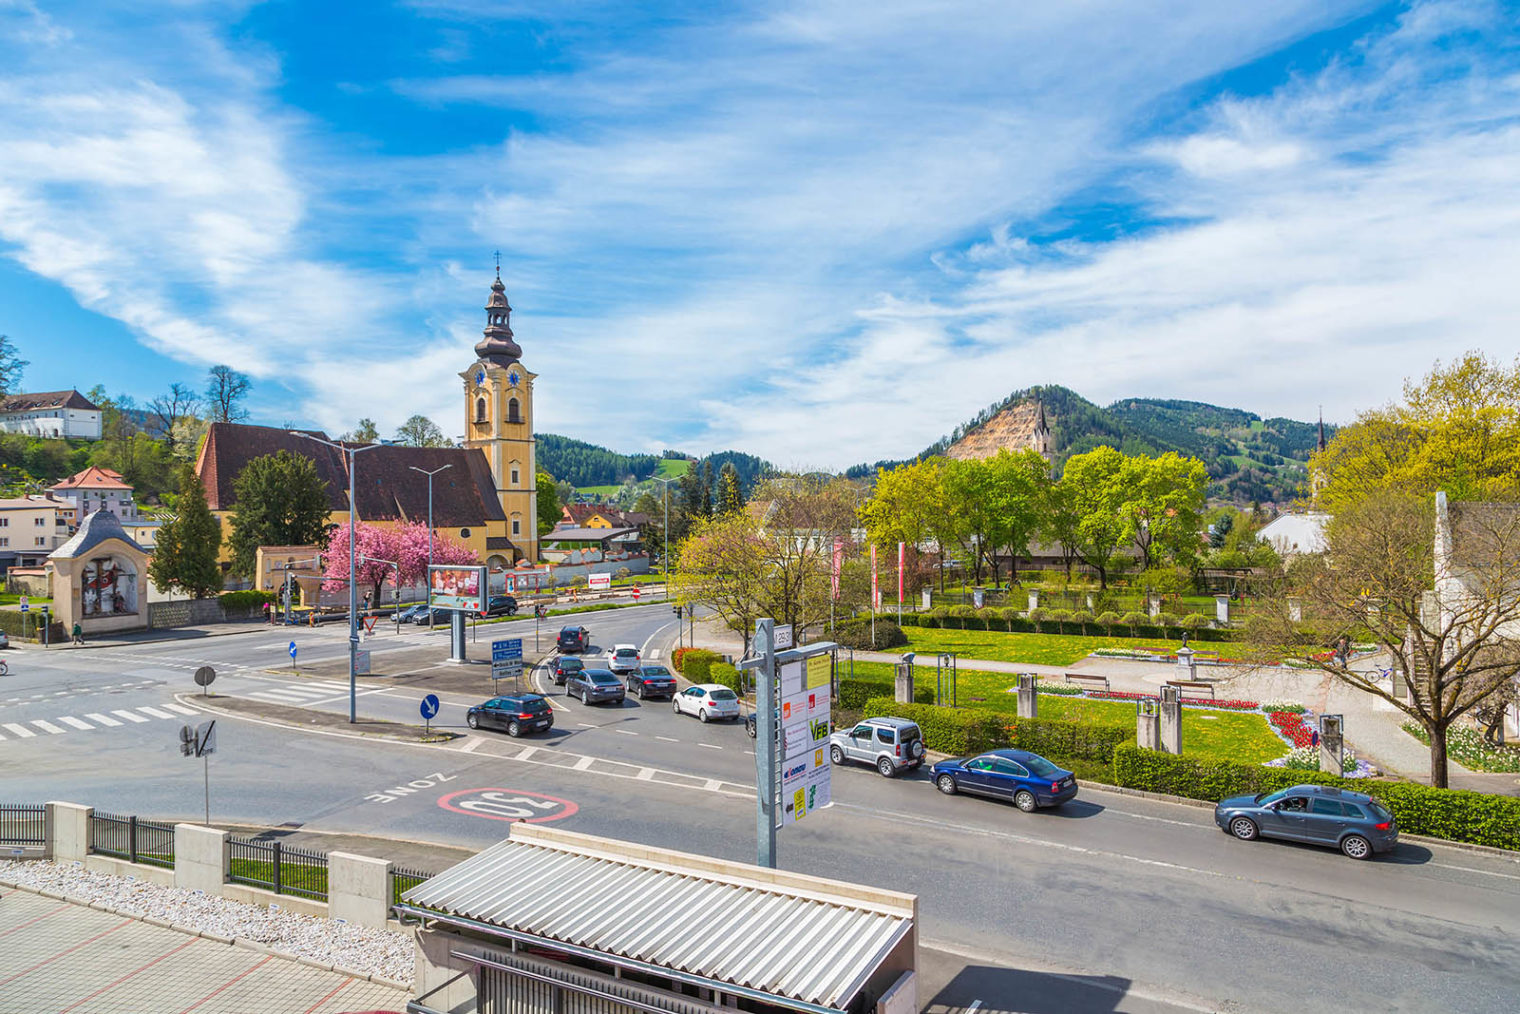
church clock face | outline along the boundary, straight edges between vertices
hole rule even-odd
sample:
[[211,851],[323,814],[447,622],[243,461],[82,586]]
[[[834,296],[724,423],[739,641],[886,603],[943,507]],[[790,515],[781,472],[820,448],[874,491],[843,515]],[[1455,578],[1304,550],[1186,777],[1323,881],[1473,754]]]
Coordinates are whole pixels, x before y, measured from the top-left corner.
[[514,387],[518,386],[519,381],[519,377],[515,370],[509,374],[509,384]]
[[482,369],[478,369],[475,378],[477,386],[483,386],[486,379],[486,372]]

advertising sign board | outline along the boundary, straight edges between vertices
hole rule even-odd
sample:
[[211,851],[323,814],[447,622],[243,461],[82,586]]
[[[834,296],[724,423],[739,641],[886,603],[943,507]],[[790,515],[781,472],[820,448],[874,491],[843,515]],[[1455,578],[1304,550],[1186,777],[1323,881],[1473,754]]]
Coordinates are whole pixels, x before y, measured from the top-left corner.
[[594,573],[587,576],[587,584],[588,590],[611,590],[612,575],[609,573]]
[[482,608],[486,583],[486,568],[477,566],[434,565],[429,572],[430,604],[436,609],[449,609],[479,612]]
[[792,824],[831,802],[831,769],[828,744],[830,730],[832,658],[825,653],[800,661],[785,663],[780,668],[783,756],[780,791],[780,804],[783,824]]

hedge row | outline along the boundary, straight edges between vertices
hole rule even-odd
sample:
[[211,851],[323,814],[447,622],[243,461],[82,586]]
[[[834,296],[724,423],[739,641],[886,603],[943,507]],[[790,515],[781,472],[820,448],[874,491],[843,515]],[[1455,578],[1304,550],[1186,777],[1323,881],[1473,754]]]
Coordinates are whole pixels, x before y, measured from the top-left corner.
[[[837,704],[843,710],[864,710],[873,698],[895,699],[896,688],[893,682],[885,680],[875,680],[840,678],[837,685],[838,689]],[[932,703],[934,696],[933,687],[915,685],[914,700],[919,703]]]
[[[1221,642],[1235,640],[1233,631],[1204,628],[1200,629],[1185,629],[1180,626],[1161,626],[1148,624],[1100,626],[1094,621],[1085,622],[1045,620],[1037,625],[1013,609],[985,608],[979,611],[957,606],[936,608],[928,613],[903,614],[902,626],[1018,633],[1045,633],[1078,634],[1178,640],[1186,633],[1191,640]],[[972,615],[956,615],[950,611],[963,609]]]
[[721,684],[742,696],[743,692],[740,669],[730,664],[719,660],[710,664],[706,678],[702,680],[694,680],[694,682],[701,682]]
[[[35,608],[28,614],[24,614],[17,610],[0,610],[0,630],[10,637],[22,638],[24,628],[26,637],[33,640],[40,640],[40,625],[39,621],[40,611]],[[60,643],[66,639],[67,633],[62,625],[55,620],[49,624],[49,643]]]
[[904,704],[887,697],[875,697],[866,701],[864,710],[870,715],[907,718],[920,725],[927,749],[961,755],[1003,747],[1026,749],[1060,762],[1064,759],[1080,759],[1110,762],[1117,748],[1135,735],[1133,725],[1019,718],[1000,712],[946,708],[928,704]]
[[690,682],[700,684],[712,682],[710,678],[710,671],[714,663],[722,663],[722,655],[706,649],[678,649],[673,659],[678,671]]
[[1133,744],[1122,744],[1113,753],[1114,781],[1119,786],[1212,801],[1239,795],[1253,795],[1307,783],[1333,785],[1374,796],[1393,813],[1402,832],[1520,851],[1520,798],[1459,790],[1433,788],[1415,783],[1343,778],[1316,771],[1299,771],[1223,762],[1205,763],[1196,759],[1142,749]]
[[254,589],[222,592],[218,597],[220,603],[227,612],[241,610],[260,609],[266,603],[273,603],[277,601],[275,593]]

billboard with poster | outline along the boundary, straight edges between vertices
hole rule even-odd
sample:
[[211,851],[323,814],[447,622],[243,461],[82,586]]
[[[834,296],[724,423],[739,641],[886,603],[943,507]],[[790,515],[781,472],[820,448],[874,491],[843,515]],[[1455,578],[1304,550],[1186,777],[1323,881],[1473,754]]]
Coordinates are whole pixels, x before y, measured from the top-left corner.
[[832,657],[825,653],[804,659],[783,664],[780,668],[781,716],[783,731],[783,755],[780,792],[781,823],[792,824],[831,803],[831,767],[827,739],[831,730],[831,701]]
[[482,610],[487,579],[486,568],[479,566],[434,565],[429,572],[429,601],[433,608],[471,611],[478,612]]

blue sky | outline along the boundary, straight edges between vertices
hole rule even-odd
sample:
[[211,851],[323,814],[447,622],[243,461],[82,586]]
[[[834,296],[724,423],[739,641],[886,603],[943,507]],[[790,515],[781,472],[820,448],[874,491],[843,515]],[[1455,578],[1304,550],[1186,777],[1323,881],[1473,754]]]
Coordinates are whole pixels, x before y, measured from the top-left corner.
[[347,429],[367,415],[387,431],[417,411],[460,430],[460,379],[481,329],[493,250],[499,250],[526,365],[539,374],[537,427],[631,450],[741,448],[791,466],[837,466],[913,453],[1013,388],[1060,382],[1101,403],[1128,396],[1188,398],[1287,416],[1341,420],[1397,396],[1402,380],[1470,347],[1507,360],[1520,352],[1520,34],[1516,6],[1496,3],[991,3],[543,4],[446,0],[395,4],[193,3],[103,5],[0,0],[0,325],[30,362],[25,388],[105,387],[146,401],[176,379],[199,386],[208,365],[224,361],[254,375],[254,420]]

